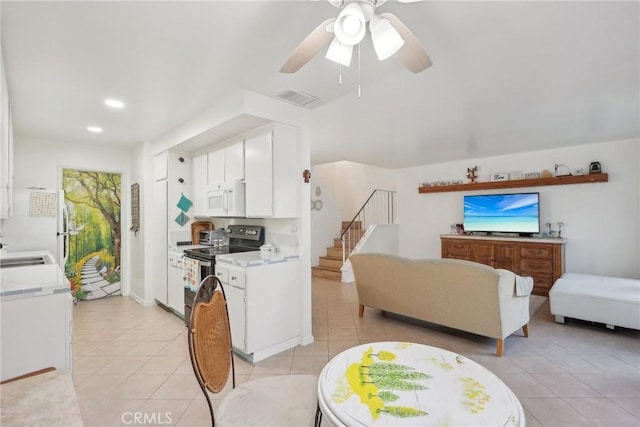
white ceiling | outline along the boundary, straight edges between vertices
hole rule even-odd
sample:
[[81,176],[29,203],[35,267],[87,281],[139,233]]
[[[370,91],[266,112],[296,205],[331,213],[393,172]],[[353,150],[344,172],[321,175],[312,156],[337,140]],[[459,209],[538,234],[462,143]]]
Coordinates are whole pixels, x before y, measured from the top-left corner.
[[[636,1],[616,2],[517,2],[451,1],[402,4],[390,1],[378,10],[396,14],[421,40],[435,65],[420,74],[411,74],[392,59],[378,63],[368,39],[362,44],[361,98],[357,98],[357,66],[343,70],[343,86],[338,85],[338,67],[319,55],[294,75],[278,74],[278,69],[293,48],[323,20],[337,16],[338,10],[325,1],[83,2],[15,2],[2,0],[2,44],[17,134],[60,141],[125,147],[157,137],[243,88],[273,97],[286,88],[299,90],[321,98],[312,112],[312,164],[348,160],[393,168],[620,139],[640,137],[640,3]],[[124,100],[126,109],[111,112],[102,102],[107,96]],[[85,131],[88,125],[103,126],[104,132],[96,136]]]

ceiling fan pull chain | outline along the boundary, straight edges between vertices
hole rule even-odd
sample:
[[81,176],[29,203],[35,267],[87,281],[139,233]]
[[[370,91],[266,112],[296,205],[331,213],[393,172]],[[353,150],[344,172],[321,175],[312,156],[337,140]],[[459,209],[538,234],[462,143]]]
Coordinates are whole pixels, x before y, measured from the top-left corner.
[[358,98],[361,98],[361,84],[360,86],[361,78],[361,55],[360,44],[358,44]]

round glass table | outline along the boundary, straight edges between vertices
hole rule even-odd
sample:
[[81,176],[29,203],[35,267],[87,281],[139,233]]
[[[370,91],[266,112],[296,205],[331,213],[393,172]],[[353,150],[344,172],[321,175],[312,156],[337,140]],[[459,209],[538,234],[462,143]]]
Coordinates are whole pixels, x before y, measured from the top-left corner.
[[324,416],[334,426],[525,426],[525,417],[521,404],[513,393],[496,375],[477,363],[461,355],[439,348],[415,343],[397,342],[376,342],[356,346],[342,352],[329,361],[320,374],[318,385],[319,404]]

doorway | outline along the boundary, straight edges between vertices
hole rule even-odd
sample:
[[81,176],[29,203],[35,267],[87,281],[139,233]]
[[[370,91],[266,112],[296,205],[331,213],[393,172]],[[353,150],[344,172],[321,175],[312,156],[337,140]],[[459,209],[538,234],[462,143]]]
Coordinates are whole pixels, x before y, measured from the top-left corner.
[[87,171],[64,168],[62,172],[62,188],[64,192],[64,200],[68,213],[68,229],[69,233],[68,256],[65,266],[65,273],[70,282],[73,296],[80,301],[100,298],[122,294],[121,277],[121,174],[95,171]]

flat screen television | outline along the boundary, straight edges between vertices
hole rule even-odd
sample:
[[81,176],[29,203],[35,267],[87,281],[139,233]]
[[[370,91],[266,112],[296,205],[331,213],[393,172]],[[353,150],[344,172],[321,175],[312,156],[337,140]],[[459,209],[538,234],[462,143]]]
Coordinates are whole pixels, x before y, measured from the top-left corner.
[[531,235],[539,232],[539,193],[517,193],[513,194],[464,195],[464,232],[512,233],[517,233],[521,235]]

